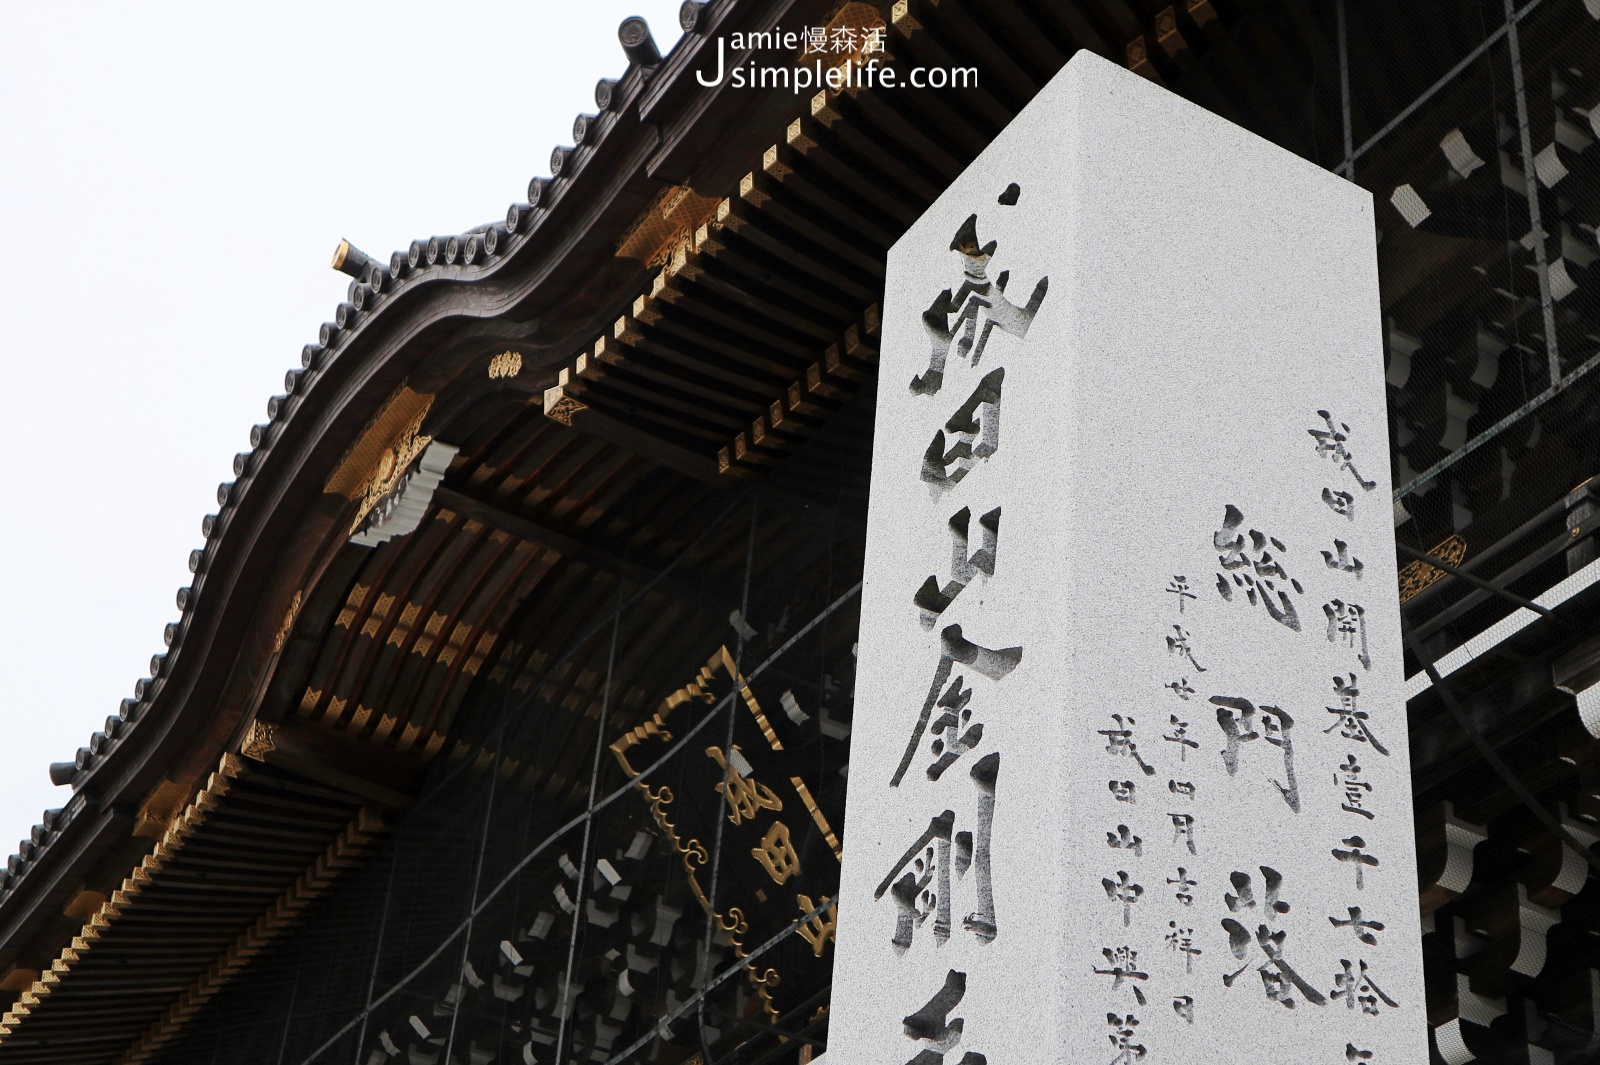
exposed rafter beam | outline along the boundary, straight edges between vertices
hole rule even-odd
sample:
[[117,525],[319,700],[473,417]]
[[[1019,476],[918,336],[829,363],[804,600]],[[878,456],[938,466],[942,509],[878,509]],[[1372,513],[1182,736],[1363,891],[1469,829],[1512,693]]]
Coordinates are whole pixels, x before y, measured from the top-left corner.
[[532,519],[507,511],[496,504],[457,489],[442,487],[434,491],[433,502],[486,525],[547,548],[592,568],[615,573],[641,584],[659,580],[658,587],[667,593],[692,602],[709,597],[720,605],[737,606],[741,597],[735,592],[701,576],[692,581],[669,574],[663,576],[661,566],[652,562],[638,562]]
[[427,765],[416,757],[380,747],[361,738],[292,717],[282,723],[252,722],[240,744],[240,754],[370,801],[383,809],[405,809],[411,805]]

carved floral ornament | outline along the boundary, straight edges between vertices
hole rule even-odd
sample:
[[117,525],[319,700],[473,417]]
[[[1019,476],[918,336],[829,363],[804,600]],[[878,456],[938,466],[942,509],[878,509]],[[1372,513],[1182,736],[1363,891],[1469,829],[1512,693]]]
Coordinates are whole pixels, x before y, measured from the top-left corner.
[[363,512],[352,528],[350,542],[372,547],[416,531],[427,511],[433,496],[458,451],[457,446],[424,437],[415,437],[421,448],[409,461],[405,458],[406,450],[391,452],[394,466],[387,468],[382,462],[363,504]]
[[240,744],[240,755],[263,762],[268,754],[276,749],[275,738],[275,726],[267,722],[255,721],[251,725]]
[[506,351],[493,357],[488,365],[488,377],[494,380],[505,379],[515,377],[522,371],[522,357],[519,352],[511,351]]
[[297,618],[302,604],[302,594],[300,590],[296,590],[293,594],[284,614],[274,638],[273,648],[275,653],[281,652]]
[[694,232],[712,219],[721,200],[717,197],[701,196],[686,185],[667,187],[643,210],[616,245],[616,257],[633,259],[652,267],[666,267],[673,261],[675,252],[691,246]]
[[434,399],[433,395],[414,391],[402,384],[368,423],[358,438],[345,453],[324,486],[324,492],[343,495],[359,504],[350,530],[357,530],[371,511],[393,491],[400,479],[432,441],[432,437],[421,432],[421,427]]
[[[1417,559],[1401,568],[1398,573],[1400,602],[1407,602],[1443,577],[1446,572]],[[1464,538],[1459,535],[1453,535],[1435,546],[1427,553],[1434,557],[1453,566],[1459,566],[1465,557],[1468,545]]]
[[560,388],[546,390],[544,412],[546,416],[564,425],[571,426],[573,415],[580,411],[587,409],[586,405],[567,394]]

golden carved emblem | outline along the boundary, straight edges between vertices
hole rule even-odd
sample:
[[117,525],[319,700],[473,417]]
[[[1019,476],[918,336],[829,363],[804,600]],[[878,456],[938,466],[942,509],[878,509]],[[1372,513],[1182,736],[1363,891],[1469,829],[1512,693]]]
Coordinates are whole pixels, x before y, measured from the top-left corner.
[[513,351],[507,351],[493,357],[490,362],[488,369],[488,375],[490,379],[504,379],[517,376],[522,368],[522,357],[520,353]]
[[[1445,571],[1420,560],[1416,560],[1399,569],[1398,576],[1400,602],[1404,603],[1419,594],[1445,575]],[[1427,554],[1453,566],[1459,566],[1467,551],[1467,542],[1459,535],[1453,535],[1432,548]]]
[[394,490],[402,476],[433,440],[421,432],[422,423],[431,407],[434,395],[415,392],[403,384],[389,398],[346,452],[324,486],[324,492],[340,494],[358,502],[355,518],[350,527],[353,533],[376,506]]
[[259,761],[264,761],[267,754],[276,749],[274,740],[275,726],[269,723],[254,721],[241,742],[240,753],[244,756]]
[[149,838],[160,838],[183,807],[188,796],[190,785],[163,777],[145,798],[137,813],[132,835]]
[[644,209],[617,244],[616,256],[634,259],[652,267],[669,267],[676,252],[692,243],[694,231],[708,220],[716,209],[718,198],[700,196],[687,186],[672,186],[663,190],[653,202]]
[[292,629],[302,603],[302,591],[296,590],[284,615],[274,639],[274,653],[281,652]]
[[[586,405],[568,395],[561,393],[552,401],[548,392],[546,396],[545,412],[546,416],[562,424],[572,426],[572,416],[579,411],[587,409]],[[557,389],[552,391],[561,391]]]

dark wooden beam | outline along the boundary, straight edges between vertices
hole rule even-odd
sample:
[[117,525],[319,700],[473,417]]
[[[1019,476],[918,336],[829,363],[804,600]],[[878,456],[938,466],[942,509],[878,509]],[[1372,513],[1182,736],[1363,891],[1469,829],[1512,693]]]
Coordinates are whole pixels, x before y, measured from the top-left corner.
[[715,460],[619,420],[590,407],[574,398],[572,384],[545,389],[544,408],[547,416],[573,428],[592,434],[650,461],[703,481],[716,482],[718,478]]
[[740,603],[740,596],[730,588],[705,579],[704,572],[692,579],[662,574],[663,565],[655,560],[637,561],[624,557],[616,548],[598,545],[535,520],[507,511],[495,503],[459,490],[441,486],[434,493],[433,502],[486,525],[547,548],[592,568],[613,573],[640,584],[659,580],[657,587],[666,594],[691,602],[701,601],[709,597],[730,609]]
[[427,765],[422,759],[375,745],[362,738],[295,718],[280,723],[252,722],[240,744],[241,755],[277,767],[389,809],[404,809],[411,806]]

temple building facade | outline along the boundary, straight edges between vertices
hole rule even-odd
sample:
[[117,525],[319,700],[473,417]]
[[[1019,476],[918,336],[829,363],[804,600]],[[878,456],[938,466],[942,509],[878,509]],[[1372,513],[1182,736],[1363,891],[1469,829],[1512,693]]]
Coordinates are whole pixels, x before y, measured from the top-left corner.
[[[1600,1],[1578,0],[686,0],[680,41],[663,56],[640,18],[619,27],[625,70],[597,82],[593,106],[502,218],[377,257],[341,241],[333,258],[349,292],[301,353],[218,493],[149,673],[75,756],[48,768],[71,798],[46,814],[0,870],[0,1065],[724,1065],[809,1065],[828,1053],[852,737],[877,708],[856,672],[877,635],[861,622],[874,449],[886,436],[880,367],[890,251],[1080,50],[1099,56],[1371,195],[1392,494],[1361,502],[1392,519],[1397,555],[1361,579],[1403,626],[1407,734],[1382,737],[1409,755],[1417,875],[1403,887],[1422,977],[1430,1061],[1559,1065],[1600,1061],[1600,325]],[[1000,509],[959,514],[952,582],[915,592],[928,628],[966,583],[994,573]],[[1043,280],[997,272],[990,324],[1016,335],[1047,297]],[[975,1045],[890,1032],[878,1061],[986,1065]],[[1361,818],[1371,789],[1350,772],[1315,781]],[[967,703],[952,696],[932,726],[955,762]],[[1161,1062],[1116,1027],[1087,1057]],[[988,286],[983,220],[950,244]],[[1176,323],[1195,309],[1151,284],[1138,312]],[[1344,709],[1315,707],[1301,727],[1361,729],[1351,693]],[[1264,409],[1278,402],[1269,383],[1241,373],[1227,387]],[[950,642],[949,657],[1000,673],[998,652]],[[1262,232],[1279,231],[1270,201],[1231,205]],[[1181,595],[1234,595],[1222,573],[1197,575]],[[993,794],[993,764],[974,753],[959,769]],[[1015,1024],[1076,1005],[1018,1001]],[[1041,855],[1036,878],[1064,876],[1063,862]],[[997,211],[1035,190],[997,188]],[[1347,1062],[1392,1065],[1351,1043]],[[1208,357],[1175,343],[1174,367]],[[1361,578],[1342,549],[1326,565]],[[1259,1060],[1241,1031],[1236,1060]],[[1278,248],[1292,262],[1326,250]],[[967,930],[993,937],[982,910]]]

